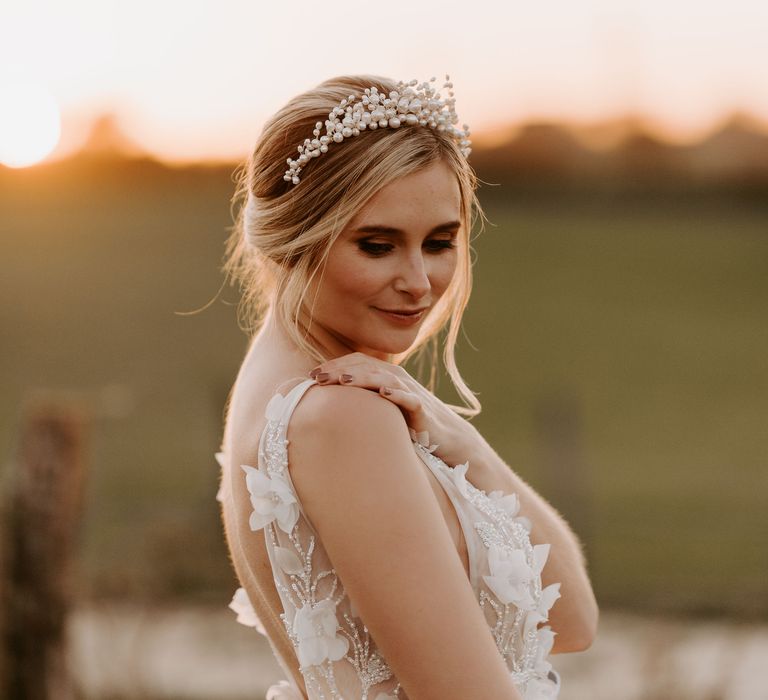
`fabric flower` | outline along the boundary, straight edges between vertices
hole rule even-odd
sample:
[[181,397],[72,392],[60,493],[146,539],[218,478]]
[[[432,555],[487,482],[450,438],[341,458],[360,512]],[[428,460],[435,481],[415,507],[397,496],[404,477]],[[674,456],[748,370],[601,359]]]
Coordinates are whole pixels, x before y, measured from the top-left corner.
[[267,690],[265,700],[304,700],[303,695],[295,687],[285,680],[282,680],[273,685]]
[[520,506],[518,496],[514,493],[504,495],[501,490],[494,490],[488,494],[489,497],[494,504],[505,511],[510,517],[514,518],[517,516]]
[[552,668],[552,664],[547,659],[552,650],[556,633],[548,625],[537,630],[538,643],[536,656],[534,660],[534,668],[536,672],[542,675],[546,675]]
[[561,597],[560,590],[561,583],[553,583],[542,590],[539,602],[535,609],[531,610],[526,617],[524,625],[524,634],[527,635],[531,629],[535,629],[536,625],[548,619],[548,614],[550,609],[556,600]]
[[535,606],[535,602],[530,592],[530,583],[535,573],[525,560],[525,553],[521,550],[505,550],[493,543],[489,548],[488,557],[490,575],[483,577],[488,586],[503,604],[513,604],[523,610],[532,610]]
[[253,510],[249,521],[251,530],[258,530],[275,520],[283,531],[290,534],[298,519],[299,515],[298,503],[288,482],[281,474],[275,474],[269,476],[260,470],[248,465],[240,465],[246,474],[246,484],[248,489]]
[[528,682],[523,696],[523,700],[556,700],[558,693],[558,685],[551,681],[545,678],[531,678]]
[[246,591],[242,587],[237,589],[228,607],[237,614],[237,622],[246,626],[255,628],[261,634],[266,636],[266,631],[250,601]]
[[307,603],[296,612],[293,623],[293,631],[298,639],[298,659],[302,668],[320,664],[327,659],[334,661],[341,659],[346,653],[350,644],[347,638],[336,633],[339,627],[335,612],[335,605],[331,600],[325,599],[314,605]]

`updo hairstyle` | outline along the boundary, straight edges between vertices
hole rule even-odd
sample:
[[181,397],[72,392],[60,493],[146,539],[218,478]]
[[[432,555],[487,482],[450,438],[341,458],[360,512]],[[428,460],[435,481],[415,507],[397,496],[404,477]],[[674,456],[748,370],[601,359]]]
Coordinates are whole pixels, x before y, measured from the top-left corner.
[[390,358],[397,365],[415,354],[423,369],[425,358],[429,359],[427,387],[434,392],[439,335],[447,325],[442,358],[453,385],[470,408],[453,406],[458,413],[469,416],[479,414],[480,404],[463,380],[455,363],[454,350],[462,316],[471,292],[470,234],[477,215],[484,216],[476,195],[477,178],[458,145],[448,134],[421,125],[365,131],[340,143],[332,143],[326,153],[309,161],[302,170],[300,183],[296,185],[283,179],[289,158],[297,158],[297,148],[342,100],[353,94],[357,100],[372,85],[387,96],[397,86],[395,81],[377,75],[336,76],[293,98],[266,123],[251,155],[236,173],[236,190],[231,203],[238,209],[227,245],[223,270],[243,292],[237,315],[246,332],[254,335],[271,309],[297,346],[320,363],[327,359],[307,338],[306,319],[311,319],[312,300],[306,294],[314,275],[322,274],[323,264],[334,241],[355,215],[381,188],[406,175],[411,174],[442,160],[455,172],[461,193],[461,225],[457,241],[457,271],[442,297],[426,317],[411,348]]

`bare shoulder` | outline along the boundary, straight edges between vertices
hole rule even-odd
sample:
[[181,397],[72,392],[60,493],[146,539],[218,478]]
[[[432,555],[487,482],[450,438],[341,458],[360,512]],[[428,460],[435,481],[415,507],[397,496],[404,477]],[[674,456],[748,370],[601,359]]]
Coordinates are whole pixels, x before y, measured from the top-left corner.
[[407,425],[398,407],[373,391],[359,387],[336,385],[323,386],[315,385],[309,389],[295,408],[289,428],[293,439],[316,438],[331,434],[335,435],[363,431],[364,436],[374,435],[384,430],[391,436],[398,433],[408,440]]
[[376,418],[405,426],[405,422],[399,408],[373,391],[355,386],[345,386],[338,384],[332,384],[328,386],[316,385],[311,387],[297,405],[291,422],[295,422],[302,428],[330,427],[334,422],[362,422],[368,419]]
[[365,502],[368,498],[390,496],[395,501],[399,491],[415,480],[425,486],[427,478],[414,451],[405,419],[397,406],[370,390],[339,385],[316,385],[310,387],[295,408],[287,431],[290,473],[305,511],[316,526],[322,531],[329,515],[327,506],[340,498],[353,499],[358,503]]

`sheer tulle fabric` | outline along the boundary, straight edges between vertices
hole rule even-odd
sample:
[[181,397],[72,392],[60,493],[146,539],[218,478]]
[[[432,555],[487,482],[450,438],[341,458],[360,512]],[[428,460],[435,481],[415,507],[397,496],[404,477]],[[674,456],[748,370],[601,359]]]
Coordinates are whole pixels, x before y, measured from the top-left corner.
[[[309,699],[380,700],[406,699],[406,695],[350,601],[316,533],[305,516],[290,477],[287,455],[287,426],[294,408],[314,380],[305,380],[284,395],[275,394],[266,408],[266,424],[260,439],[258,465],[240,465],[251,501],[250,527],[256,537],[263,531],[276,587],[283,607],[281,618],[293,646]],[[549,555],[549,544],[530,545],[530,522],[519,514],[518,496],[497,491],[486,494],[466,480],[467,463],[451,468],[433,454],[437,446],[429,444],[428,434],[411,432],[415,451],[441,484],[455,507],[467,545],[470,562],[470,581],[494,639],[524,700],[549,700],[558,697],[560,680],[548,659],[555,635],[549,626],[540,627],[560,594],[557,582],[542,589],[540,576]],[[237,621],[264,632],[243,588],[237,590],[230,606],[237,613]],[[283,680],[269,689],[266,700],[300,700],[304,696],[295,686]],[[225,454],[217,453],[218,462],[224,467]],[[226,497],[221,488],[218,499]]]

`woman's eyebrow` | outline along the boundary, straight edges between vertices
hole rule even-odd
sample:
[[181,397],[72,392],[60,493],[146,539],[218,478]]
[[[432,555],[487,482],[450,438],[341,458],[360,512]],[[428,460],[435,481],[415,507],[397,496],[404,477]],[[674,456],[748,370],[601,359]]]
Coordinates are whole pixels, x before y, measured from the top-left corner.
[[[354,229],[355,232],[366,233],[372,233],[396,235],[402,235],[405,233],[400,229],[382,225],[365,225]],[[450,221],[436,226],[430,231],[430,235],[436,233],[443,231],[455,229],[461,226],[461,221]]]

